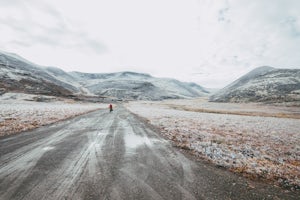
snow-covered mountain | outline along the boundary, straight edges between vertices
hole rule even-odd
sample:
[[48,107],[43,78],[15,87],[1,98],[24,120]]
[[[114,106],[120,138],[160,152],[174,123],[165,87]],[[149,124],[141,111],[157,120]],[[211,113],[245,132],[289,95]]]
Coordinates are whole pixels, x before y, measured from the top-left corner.
[[200,86],[194,83],[185,83],[174,79],[160,78],[156,78],[146,74],[131,72],[107,73],[101,73],[97,74],[76,72],[67,72],[55,67],[45,67],[34,64],[17,55],[0,51],[0,94],[7,91],[14,91],[35,94],[41,94],[59,96],[98,96],[122,99],[132,99],[155,100],[170,98],[188,98],[208,95],[209,92]]
[[219,91],[210,97],[210,101],[223,102],[287,102],[300,101],[300,69],[279,69],[263,66],[265,67],[259,67],[253,70]]
[[54,76],[47,72],[47,68],[41,67],[34,64],[14,54],[0,52],[0,85],[1,91],[13,91],[29,93],[34,94],[40,94],[60,96],[67,96],[72,94],[78,92],[77,88],[65,81],[61,81]]
[[82,85],[94,94],[102,96],[111,96],[119,98],[132,99],[147,99],[149,100],[154,99],[179,98],[183,98],[196,97],[203,96],[208,94],[208,92],[200,86],[194,83],[185,83],[174,79],[160,78],[156,78],[146,74],[131,72],[126,72],[99,74],[95,74],[75,72],[69,73],[74,77],[81,82]]

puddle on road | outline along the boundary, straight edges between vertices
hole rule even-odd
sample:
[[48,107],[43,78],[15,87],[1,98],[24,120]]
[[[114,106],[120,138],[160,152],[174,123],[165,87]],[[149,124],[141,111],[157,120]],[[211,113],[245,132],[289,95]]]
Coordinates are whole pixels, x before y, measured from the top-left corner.
[[144,145],[151,146],[152,144],[152,143],[149,139],[148,137],[141,136],[133,134],[127,134],[125,137],[125,141],[126,147],[133,149],[139,147],[137,146]]

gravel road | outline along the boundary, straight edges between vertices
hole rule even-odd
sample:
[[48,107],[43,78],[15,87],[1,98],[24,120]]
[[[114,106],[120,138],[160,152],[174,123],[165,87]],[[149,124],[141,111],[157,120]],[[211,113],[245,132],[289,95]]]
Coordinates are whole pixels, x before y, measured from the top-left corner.
[[26,199],[31,200],[54,199],[100,199],[153,199],[157,200],[165,199],[299,199],[299,192],[290,192],[267,184],[251,181],[201,161],[195,161],[194,158],[176,148],[172,147],[171,143],[161,137],[157,131],[138,117],[132,114],[120,105],[111,113],[104,109],[52,125],[39,128],[35,130],[7,137],[0,138],[0,199]]

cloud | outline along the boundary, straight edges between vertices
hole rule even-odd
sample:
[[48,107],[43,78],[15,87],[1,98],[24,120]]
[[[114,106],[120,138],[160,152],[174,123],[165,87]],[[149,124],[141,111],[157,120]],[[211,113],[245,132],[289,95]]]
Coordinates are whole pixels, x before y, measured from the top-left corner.
[[[25,3],[21,3],[21,1],[15,0],[13,2],[4,5],[0,10],[3,11],[0,20],[1,30],[5,31],[10,37],[6,38],[6,41],[2,42],[2,45],[14,45],[15,48],[27,46],[25,47],[40,45],[51,46],[61,48],[79,49],[97,54],[105,53],[108,49],[105,44],[89,36],[89,34],[75,27],[57,10],[50,5],[44,2],[34,0],[30,0]],[[15,17],[14,13],[20,13]]]
[[[275,0],[271,2],[266,0],[254,1],[222,0],[209,1],[203,0],[199,0],[198,26],[198,30],[201,36],[200,41],[202,44],[203,49],[200,56],[203,58],[199,66],[205,66],[211,73],[227,82],[237,75],[242,75],[246,72],[256,67],[264,65],[268,65],[281,68],[300,67],[300,57],[297,55],[300,50],[299,28],[300,23],[299,18],[300,14],[296,10],[300,10],[300,2],[293,0],[284,1],[282,0]],[[228,71],[232,72],[232,76],[220,76]]]
[[292,37],[299,38],[300,36],[300,27],[299,23],[300,23],[298,18],[294,16],[289,16],[287,17],[280,22],[281,25],[282,23],[282,25],[288,32]]

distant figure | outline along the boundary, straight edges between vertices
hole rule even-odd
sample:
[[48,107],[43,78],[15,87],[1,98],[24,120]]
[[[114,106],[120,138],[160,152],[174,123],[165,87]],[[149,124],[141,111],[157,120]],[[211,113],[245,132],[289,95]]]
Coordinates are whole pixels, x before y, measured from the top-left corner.
[[111,103],[109,106],[110,113],[111,112],[113,111],[113,107]]

